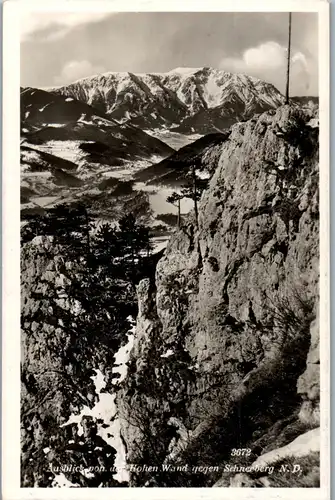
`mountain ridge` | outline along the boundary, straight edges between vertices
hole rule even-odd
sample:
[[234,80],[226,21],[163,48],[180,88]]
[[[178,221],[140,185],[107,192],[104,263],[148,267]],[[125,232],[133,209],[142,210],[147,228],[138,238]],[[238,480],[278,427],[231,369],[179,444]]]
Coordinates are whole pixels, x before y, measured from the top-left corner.
[[[206,67],[202,68],[177,68],[165,73],[108,72],[81,79],[61,87],[49,89],[49,92],[75,98],[96,108],[122,123],[131,123],[144,129],[163,128],[182,131],[187,134],[194,133],[211,133],[225,130],[238,120],[250,118],[253,114],[276,108],[284,102],[284,97],[273,85],[256,78],[242,74],[236,74],[217,69]],[[206,121],[202,123],[205,115]]]
[[[58,152],[64,159],[72,159],[79,146],[87,141],[106,146],[110,157],[122,164],[137,159],[163,158],[173,153],[174,149],[162,141],[150,135],[130,124],[122,124],[89,105],[79,101],[74,98],[56,94],[31,87],[21,88],[21,141],[27,145],[37,146],[57,156]],[[101,163],[110,163],[106,158],[106,154],[101,157]],[[58,143],[57,154],[52,151]]]

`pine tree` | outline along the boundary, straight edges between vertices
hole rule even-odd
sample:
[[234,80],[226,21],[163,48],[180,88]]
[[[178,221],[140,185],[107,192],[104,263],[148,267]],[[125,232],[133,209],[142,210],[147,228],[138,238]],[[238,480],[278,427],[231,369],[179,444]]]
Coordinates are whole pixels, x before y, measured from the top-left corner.
[[177,227],[180,228],[181,220],[181,198],[182,200],[184,196],[180,193],[174,192],[172,194],[168,196],[166,201],[171,204],[176,205],[177,203],[178,211],[178,216],[177,223]]
[[143,270],[144,258],[149,257],[151,252],[149,229],[136,221],[134,214],[129,214],[120,219],[119,224],[119,231],[120,243],[124,251],[123,260],[123,267],[130,281],[135,285]]
[[[51,283],[46,279],[43,293],[34,290],[33,294],[35,299],[42,300],[46,307],[40,310],[38,320],[47,323],[61,320],[64,331],[68,333],[71,339],[68,344],[66,358],[80,359],[80,351],[95,351],[97,342],[101,344],[101,354],[117,349],[119,340],[129,327],[128,316],[136,315],[137,305],[135,287],[139,280],[146,276],[148,260],[151,250],[149,229],[138,223],[133,214],[123,217],[119,222],[119,227],[104,223],[94,232],[85,206],[73,207],[60,206],[48,212],[45,217],[32,219],[25,232],[23,242],[33,238],[35,233],[52,236],[53,240],[53,253],[50,258],[60,255],[65,263],[59,271],[62,284]],[[35,287],[39,289],[40,281]]]
[[82,204],[78,204],[70,206],[63,204],[50,209],[43,215],[34,215],[29,217],[27,222],[23,227],[21,231],[21,239],[22,243],[26,243],[38,235],[48,236],[52,237],[54,246],[60,245],[63,249],[63,251],[68,253],[68,257],[75,256],[87,259],[91,252],[90,232],[91,228],[91,220],[86,207]]
[[[92,400],[91,378],[93,369],[101,369],[107,377],[106,382],[110,385],[113,374],[108,369],[113,363],[113,357],[121,345],[130,327],[130,316],[135,317],[137,313],[137,299],[134,285],[146,275],[150,252],[149,230],[137,222],[134,216],[124,217],[118,225],[105,223],[94,230],[86,207],[61,207],[47,212],[45,216],[31,218],[24,231],[22,241],[27,242],[36,236],[49,235],[47,245],[23,245],[24,257],[41,259],[41,265],[35,266],[38,271],[33,280],[29,278],[25,293],[31,303],[28,309],[23,307],[22,318],[22,331],[41,347],[38,355],[47,360],[45,372],[39,372],[38,377],[34,377],[35,369],[26,357],[23,361],[22,380],[29,393],[29,407],[23,407],[21,414],[22,424],[27,428],[36,409],[40,408],[47,424],[44,438],[46,442],[53,437],[55,425],[59,425],[51,401],[57,394],[55,402],[63,410],[70,402],[74,408],[83,404],[91,406]],[[56,462],[63,460],[68,447],[68,438],[65,431],[52,445],[55,455],[52,460]],[[85,457],[77,453],[72,462],[88,465]],[[89,440],[84,439],[92,448],[100,442],[91,436]],[[106,486],[115,485],[106,472]],[[103,476],[96,475],[99,484]],[[30,456],[36,454],[33,446]],[[105,461],[105,447],[102,455]],[[36,452],[41,447],[37,443]],[[111,465],[114,459],[110,456]]]
[[198,226],[198,201],[200,200],[203,190],[207,187],[208,183],[208,179],[204,179],[200,177],[197,173],[195,166],[193,165],[190,172],[188,176],[189,178],[188,182],[183,186],[181,193],[183,198],[189,198],[193,200],[194,206],[196,226]]
[[47,214],[48,221],[47,234],[53,235],[55,244],[59,244],[65,246],[70,250],[82,253],[82,257],[88,258],[91,252],[90,233],[91,228],[90,225],[91,221],[86,206],[79,203],[78,204],[70,206],[63,204],[49,210]]

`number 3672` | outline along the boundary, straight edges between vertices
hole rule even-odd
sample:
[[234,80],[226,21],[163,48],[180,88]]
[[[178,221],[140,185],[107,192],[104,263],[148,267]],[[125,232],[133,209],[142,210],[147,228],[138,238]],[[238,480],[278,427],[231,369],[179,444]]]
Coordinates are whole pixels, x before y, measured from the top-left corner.
[[237,449],[235,448],[231,450],[231,456],[250,456],[251,452],[251,449],[247,448],[239,448]]

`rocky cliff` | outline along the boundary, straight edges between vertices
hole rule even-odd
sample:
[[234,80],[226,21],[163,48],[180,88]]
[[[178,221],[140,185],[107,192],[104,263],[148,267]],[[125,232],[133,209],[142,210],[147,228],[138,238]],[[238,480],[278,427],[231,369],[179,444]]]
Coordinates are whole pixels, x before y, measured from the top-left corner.
[[[63,478],[59,473],[61,467],[78,467],[77,473],[68,468],[69,480],[62,486],[72,486],[71,481],[78,486],[96,486],[105,479],[101,474],[79,474],[78,470],[87,470],[96,467],[107,455],[109,463],[113,464],[115,449],[107,444],[97,433],[97,425],[92,418],[83,418],[81,432],[74,423],[64,426],[72,412],[77,413],[84,404],[88,411],[98,399],[94,382],[94,369],[104,369],[106,352],[100,342],[100,349],[90,349],[75,336],[75,325],[76,319],[75,304],[69,301],[62,292],[66,270],[68,265],[62,253],[54,246],[51,237],[36,236],[31,242],[24,244],[21,250],[21,383],[21,487],[40,487],[61,486],[54,480]],[[66,323],[64,312],[73,309],[72,328]],[[109,476],[109,486],[116,482]]]
[[[131,473],[131,485],[187,486],[228,486],[234,481],[234,471],[223,472],[228,464],[250,465],[266,452],[285,446],[295,439],[318,426],[319,382],[318,315],[319,245],[318,178],[318,125],[311,113],[286,105],[275,110],[261,114],[246,122],[236,124],[223,144],[214,175],[200,202],[198,224],[191,213],[171,238],[164,255],[157,265],[155,280],[143,280],[138,287],[139,310],[135,340],[125,384],[118,397],[122,431],[128,452],[128,463],[157,465],[156,474]],[[318,454],[313,447],[313,485],[318,482]],[[235,449],[247,448],[246,457],[236,456]],[[177,463],[182,468],[177,472],[173,470]],[[162,472],[162,462],[170,472]]]

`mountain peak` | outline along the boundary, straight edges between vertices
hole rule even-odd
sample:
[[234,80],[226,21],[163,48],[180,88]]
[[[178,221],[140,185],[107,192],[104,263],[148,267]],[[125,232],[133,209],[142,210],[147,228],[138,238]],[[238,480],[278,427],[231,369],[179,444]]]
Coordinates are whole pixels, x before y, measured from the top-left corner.
[[193,74],[206,68],[200,67],[196,68],[192,67],[177,67],[166,73],[169,74],[177,73],[181,75],[186,75]]

